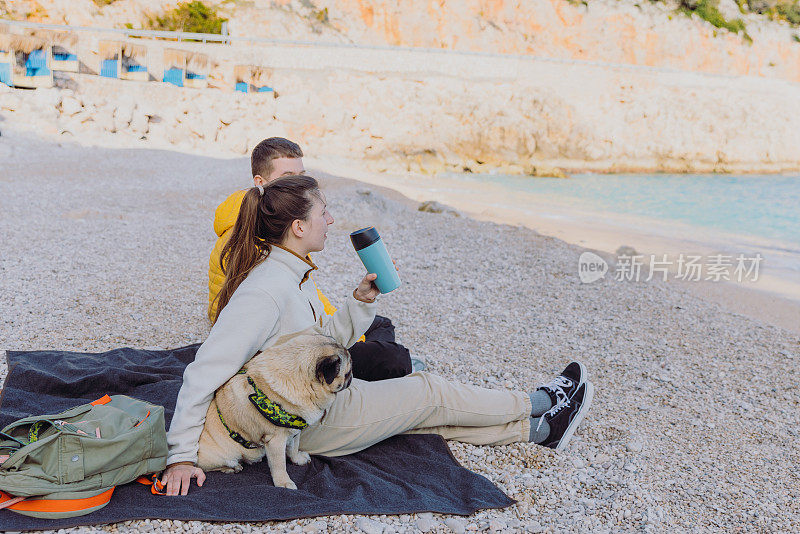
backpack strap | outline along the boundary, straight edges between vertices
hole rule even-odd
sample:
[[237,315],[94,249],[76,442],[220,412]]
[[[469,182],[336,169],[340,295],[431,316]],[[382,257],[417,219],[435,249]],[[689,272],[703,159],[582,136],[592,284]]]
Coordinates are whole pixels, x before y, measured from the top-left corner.
[[[10,495],[4,494],[0,502],[0,509],[8,508],[17,503],[26,499],[23,497],[17,497],[11,498]],[[4,499],[7,495],[8,499]]]
[[18,449],[28,444],[19,439],[4,432],[0,432],[0,448]]
[[20,449],[26,445],[26,443],[10,435],[0,432],[0,465],[1,465]]
[[[95,495],[87,497],[67,499],[52,499],[44,497],[14,497],[0,490],[0,509],[5,508],[27,515],[38,517],[52,517],[48,514],[59,514],[58,517],[69,517],[85,514],[105,506],[110,500],[115,488],[112,487]],[[65,513],[69,515],[61,515]]]

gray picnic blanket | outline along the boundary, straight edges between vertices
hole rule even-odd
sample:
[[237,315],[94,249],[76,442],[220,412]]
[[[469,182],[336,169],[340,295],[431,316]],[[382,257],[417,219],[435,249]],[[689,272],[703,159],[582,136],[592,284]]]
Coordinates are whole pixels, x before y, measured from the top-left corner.
[[[111,501],[106,507],[81,517],[60,519],[40,519],[24,516],[6,509],[0,510],[0,530],[56,529],[81,525],[103,524],[146,518],[234,522],[280,520],[340,514],[404,514],[427,511],[441,513],[468,515],[479,509],[507,507],[515,502],[485,478],[462,467],[452,455],[445,441],[438,435],[399,435],[358,453],[341,457],[313,456],[310,464],[304,466],[288,465],[288,471],[298,490],[273,487],[266,460],[246,467],[238,474],[208,473],[203,487],[192,486],[187,496],[170,497],[153,495],[147,486],[133,483],[117,487]],[[7,351],[9,372],[0,397],[0,428],[18,419],[36,414],[56,413],[110,394],[123,394],[164,406],[167,428],[172,416],[184,369],[193,359],[199,344],[170,350],[145,350],[122,348],[99,354],[57,351]]]

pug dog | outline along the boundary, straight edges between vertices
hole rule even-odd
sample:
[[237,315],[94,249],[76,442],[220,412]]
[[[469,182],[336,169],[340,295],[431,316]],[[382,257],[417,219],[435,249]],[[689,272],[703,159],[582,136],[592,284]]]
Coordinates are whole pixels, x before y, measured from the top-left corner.
[[[278,487],[298,489],[286,471],[286,455],[294,464],[303,465],[310,461],[309,454],[299,451],[299,437],[303,423],[296,418],[302,418],[309,426],[317,423],[334,401],[336,394],[350,386],[352,379],[352,364],[350,355],[346,348],[315,326],[303,331],[283,336],[271,347],[258,353],[235,375],[218,389],[207,411],[204,427],[199,440],[198,466],[205,471],[217,470],[227,473],[242,471],[242,460],[248,464],[258,462],[266,455],[274,485]],[[263,415],[264,409],[272,414],[276,403],[281,426],[275,424]]]

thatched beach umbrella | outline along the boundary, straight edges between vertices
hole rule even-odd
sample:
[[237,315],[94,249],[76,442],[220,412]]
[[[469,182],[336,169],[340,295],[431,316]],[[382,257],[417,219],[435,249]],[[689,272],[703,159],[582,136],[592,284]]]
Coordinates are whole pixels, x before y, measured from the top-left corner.
[[259,88],[264,87],[269,85],[269,81],[273,76],[273,69],[268,68],[260,66],[253,66],[251,69],[251,80],[250,82],[254,87]]
[[186,68],[187,52],[179,49],[165,49],[164,54],[164,70],[175,69],[183,70]]
[[5,52],[7,53],[11,51],[11,35],[6,34],[4,33],[0,33],[0,52]]
[[234,73],[235,83],[245,83],[249,84],[251,75],[252,66],[248,65],[234,65]]
[[45,52],[45,57],[44,61],[46,61],[46,44],[41,38],[33,36],[17,35],[11,35],[9,45],[15,56],[12,67],[14,72],[14,76],[27,76],[28,72],[28,65],[26,64],[31,53],[40,50]]
[[147,60],[147,54],[148,50],[146,45],[129,43],[122,43],[122,60],[125,67],[136,66],[146,66]]
[[11,35],[9,46],[14,55],[12,63],[12,77],[14,86],[33,87],[47,87],[52,86],[52,73],[48,67],[48,59],[49,55],[48,44],[45,40],[38,36],[16,35]]
[[210,70],[211,64],[207,55],[199,53],[189,52],[187,55],[187,63],[185,84],[187,87],[204,88],[208,86],[208,75]]
[[98,44],[98,53],[101,61],[108,60],[116,60],[120,59],[120,54],[123,42],[118,41],[100,41]]
[[55,46],[59,46],[67,50],[73,51],[77,48],[79,40],[78,36],[75,32],[61,31],[50,31],[49,41]]
[[47,39],[52,44],[53,64],[54,70],[58,70],[76,72],[79,70],[77,54],[78,50],[78,35],[72,32],[62,31],[48,31]]
[[36,36],[14,35],[10,35],[10,47],[16,52],[20,52],[27,55],[28,54],[35,50],[42,50],[47,46],[47,42],[41,38]]
[[147,56],[147,49],[146,45],[129,43],[123,43],[121,48],[123,56],[131,59],[140,63],[144,62]]
[[247,93],[249,90],[252,74],[253,65],[234,65],[234,90]]
[[46,45],[53,46],[53,53],[66,53],[76,50],[78,43],[78,36],[73,32],[58,30],[36,29],[28,31],[26,35],[40,40]]
[[130,43],[122,43],[122,68],[121,77],[126,79],[144,81],[148,81],[147,56],[148,50],[146,45]]
[[189,52],[187,55],[187,64],[186,69],[195,73],[206,73],[208,69],[210,63],[208,55],[199,53]]
[[120,74],[120,63],[122,42],[114,40],[98,41],[98,52],[100,63],[100,76],[110,78],[119,78]]
[[184,86],[185,73],[187,57],[187,51],[176,49],[164,49],[164,74],[162,80],[167,83],[182,87]]

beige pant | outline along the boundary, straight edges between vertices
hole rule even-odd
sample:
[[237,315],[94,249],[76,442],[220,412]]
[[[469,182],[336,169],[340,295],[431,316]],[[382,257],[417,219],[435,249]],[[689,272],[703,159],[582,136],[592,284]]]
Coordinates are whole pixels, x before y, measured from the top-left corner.
[[400,378],[373,382],[354,379],[349,388],[337,394],[335,402],[320,422],[303,430],[300,439],[300,449],[312,454],[336,456],[357,452],[396,434],[407,433],[426,433],[439,434],[445,438],[477,445],[498,445],[529,441],[531,402],[527,393],[504,390],[494,390],[449,381],[441,377],[424,372],[417,372]]

